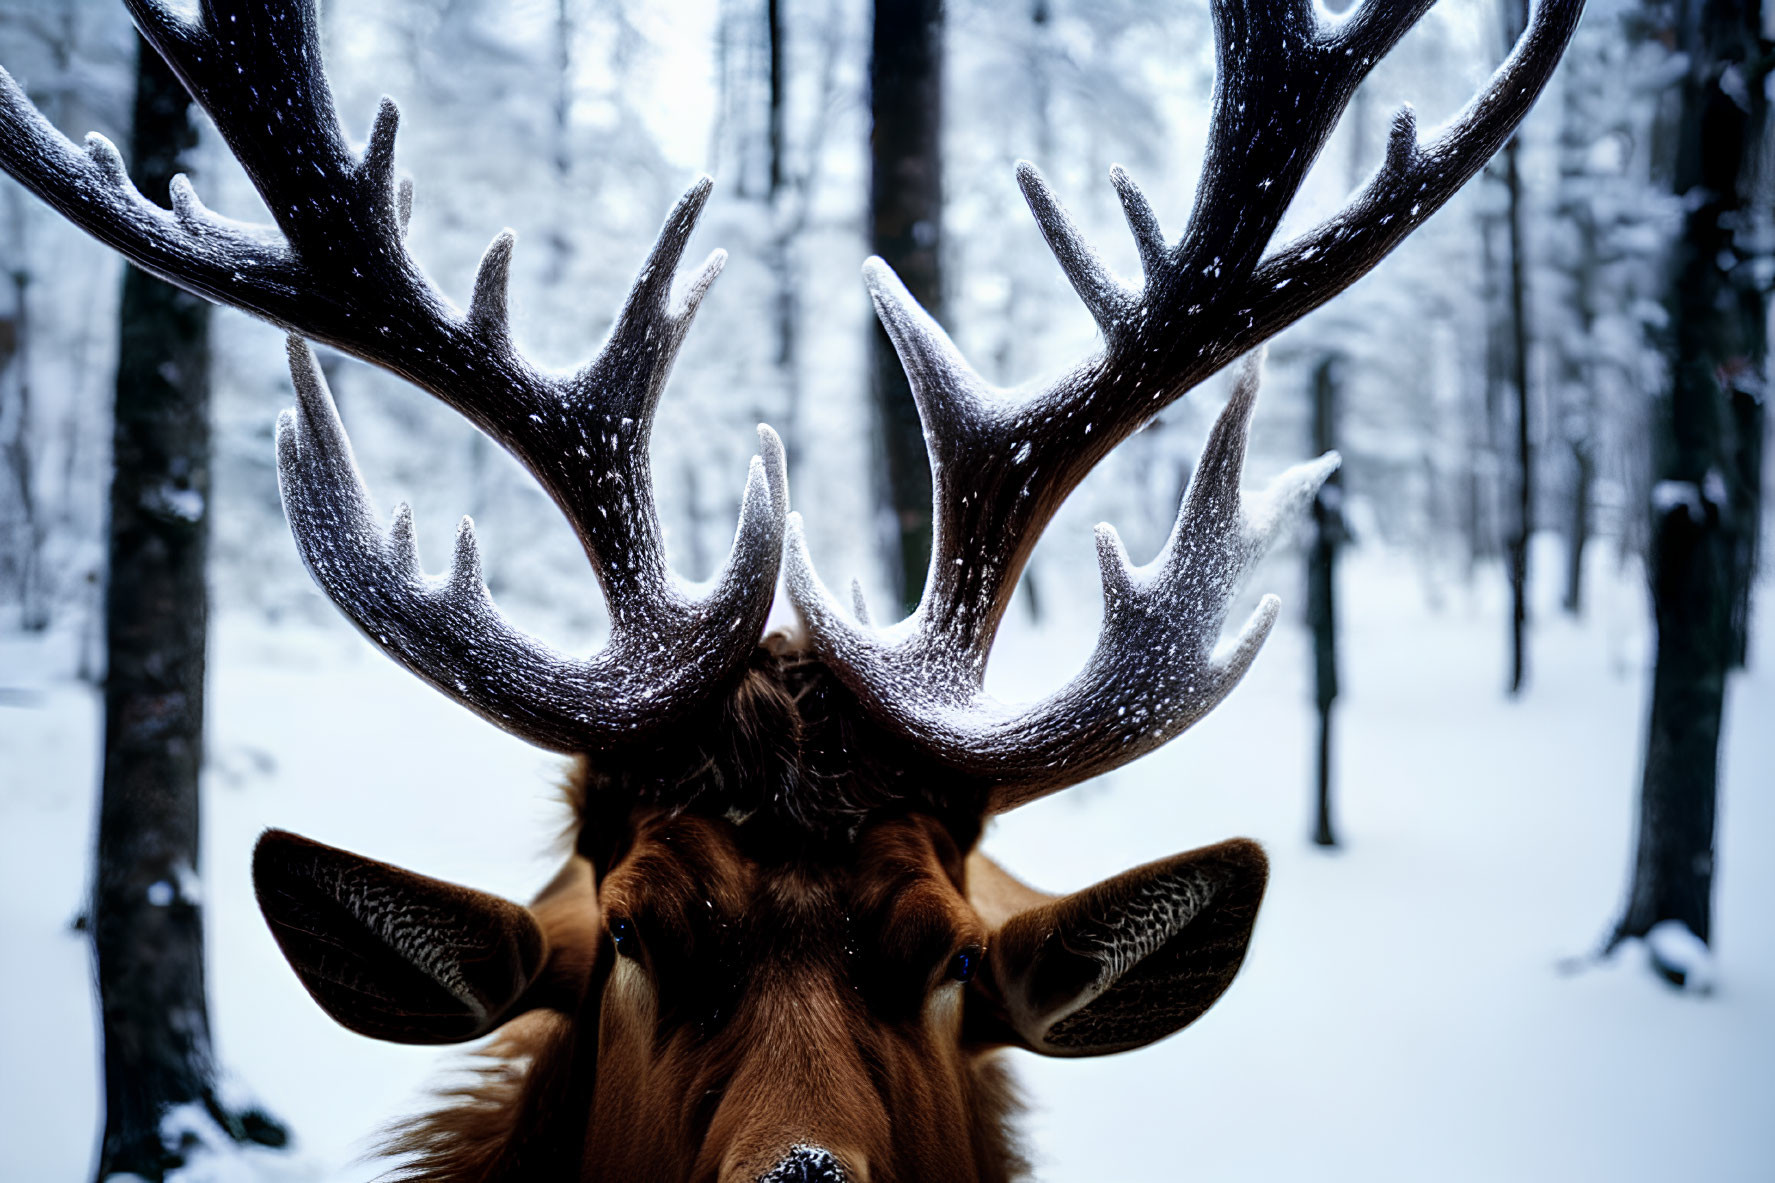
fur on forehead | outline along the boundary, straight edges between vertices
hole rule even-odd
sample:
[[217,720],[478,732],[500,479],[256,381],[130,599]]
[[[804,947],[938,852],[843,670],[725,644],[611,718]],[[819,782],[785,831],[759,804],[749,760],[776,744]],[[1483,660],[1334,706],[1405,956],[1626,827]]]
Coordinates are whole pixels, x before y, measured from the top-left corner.
[[796,638],[774,633],[759,643],[737,681],[700,716],[655,746],[584,755],[572,763],[565,788],[580,836],[579,847],[601,869],[609,866],[631,839],[637,814],[685,813],[732,821],[748,854],[771,861],[844,854],[873,819],[914,813],[938,820],[963,853],[971,847],[983,821],[985,798],[979,786],[962,783],[868,721],[848,688]]

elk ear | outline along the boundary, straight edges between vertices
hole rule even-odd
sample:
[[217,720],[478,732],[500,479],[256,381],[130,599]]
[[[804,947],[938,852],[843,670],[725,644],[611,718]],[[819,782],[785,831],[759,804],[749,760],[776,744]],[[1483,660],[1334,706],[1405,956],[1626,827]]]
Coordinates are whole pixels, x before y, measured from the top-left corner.
[[541,929],[526,908],[494,896],[426,877],[274,829],[261,836],[254,853],[253,876],[259,906],[282,952],[316,1002],[344,1027],[374,1038],[409,1044],[452,1044],[486,1034],[525,1008],[518,1003],[544,963],[548,946]]
[[1233,840],[1138,867],[1085,890],[1027,908],[1008,919],[991,939],[984,992],[996,1002],[1005,1036],[1035,1052],[1057,1056],[1090,1056],[1124,1051],[1156,1041],[1195,1021],[1226,990],[1242,964],[1267,879],[1267,860],[1255,842]]

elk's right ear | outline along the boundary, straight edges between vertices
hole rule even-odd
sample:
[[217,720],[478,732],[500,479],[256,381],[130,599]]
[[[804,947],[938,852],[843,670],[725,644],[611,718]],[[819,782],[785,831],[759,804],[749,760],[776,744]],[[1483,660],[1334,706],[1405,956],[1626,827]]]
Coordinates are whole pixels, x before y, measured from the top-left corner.
[[992,1000],[1001,1037],[1042,1054],[1073,1057],[1107,1054],[1136,1048],[1165,1037],[1194,1021],[1227,989],[1242,964],[1267,880],[1267,861],[1260,847],[1247,840],[1232,840],[1135,868],[1080,892],[1023,908],[1004,922],[990,942],[984,991]]
[[426,877],[274,829],[261,836],[254,853],[253,876],[259,906],[282,952],[315,1001],[344,1027],[374,1038],[408,1044],[443,1044],[469,1040],[488,1033],[528,1007],[518,1005],[547,958],[547,940],[528,909],[495,896]]

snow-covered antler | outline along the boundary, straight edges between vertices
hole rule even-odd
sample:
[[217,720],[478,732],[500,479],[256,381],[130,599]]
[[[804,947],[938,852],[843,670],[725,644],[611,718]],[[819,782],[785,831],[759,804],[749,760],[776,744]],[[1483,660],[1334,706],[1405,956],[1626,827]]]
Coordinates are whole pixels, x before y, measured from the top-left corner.
[[1033,396],[994,388],[976,374],[883,262],[866,263],[865,280],[910,380],[934,470],[934,541],[923,597],[911,618],[880,632],[850,618],[816,576],[797,514],[789,519],[788,585],[818,650],[879,723],[967,779],[985,785],[991,809],[1008,808],[1106,771],[1171,738],[1217,702],[1244,671],[1275,615],[1268,600],[1224,660],[1210,658],[1232,590],[1288,505],[1304,505],[1331,467],[1330,460],[1286,474],[1260,510],[1241,509],[1236,489],[1256,370],[1243,373],[1163,555],[1148,569],[1130,571],[1112,532],[1099,532],[1107,598],[1103,637],[1088,668],[1056,696],[1019,711],[991,701],[982,690],[986,662],[1000,619],[1040,533],[1064,498],[1108,451],[1186,391],[1355,281],[1464,184],[1507,139],[1543,89],[1582,13],[1583,0],[1540,0],[1515,50],[1482,93],[1432,142],[1420,145],[1409,108],[1397,117],[1384,165],[1346,209],[1301,239],[1266,258],[1275,229],[1357,85],[1433,0],[1363,0],[1342,17],[1331,17],[1313,0],[1213,0],[1218,66],[1212,131],[1191,219],[1180,242],[1169,246],[1146,199],[1119,168],[1111,172],[1146,273],[1143,286],[1130,288],[1107,271],[1031,165],[1018,165],[1019,182],[1047,242],[1104,335],[1104,350]]
[[514,236],[502,232],[484,254],[466,314],[437,293],[404,245],[411,190],[393,179],[396,106],[384,98],[361,154],[347,145],[322,68],[314,0],[203,0],[193,11],[158,0],[126,0],[137,25],[211,117],[272,213],[276,227],[236,223],[207,211],[183,177],[174,179],[170,212],[150,203],[132,185],[115,146],[96,134],[77,148],[50,125],[0,70],[0,166],[71,220],[154,275],[396,372],[455,408],[513,453],[540,481],[576,529],[610,602],[613,630],[609,649],[590,662],[565,658],[504,624],[481,586],[472,535],[463,531],[449,580],[432,585],[419,572],[405,515],[387,538],[373,521],[342,431],[304,345],[291,350],[301,409],[279,424],[280,473],[291,524],[310,570],[332,598],[377,644],[437,687],[528,740],[560,751],[585,751],[652,735],[701,704],[748,659],[767,616],[779,566],[787,499],[780,444],[767,429],[753,466],[730,563],[704,600],[685,596],[667,570],[653,498],[648,445],[657,400],[692,317],[726,257],[717,250],[673,301],[673,277],[712,185],[703,177],[674,208],[601,352],[574,376],[545,375],[515,351],[507,328],[506,289]]
[[837,615],[805,556],[798,515],[791,515],[790,588],[805,612],[811,630],[839,655],[848,681],[896,689],[881,705],[883,714],[946,765],[991,782],[990,808],[1000,812],[1044,794],[1058,780],[1075,783],[1118,766],[1167,742],[1218,704],[1243,676],[1276,620],[1280,601],[1266,595],[1234,641],[1218,645],[1224,622],[1244,576],[1306,505],[1339,461],[1335,453],[1290,469],[1254,498],[1240,495],[1247,432],[1258,388],[1260,361],[1255,354],[1238,373],[1232,396],[1216,422],[1166,545],[1154,561],[1136,569],[1112,526],[1099,525],[1096,539],[1105,592],[1104,622],[1097,645],[1085,669],[1057,694],[1024,708],[1005,706],[985,695],[977,669],[946,661],[921,626],[876,637]]
[[[511,627],[497,611],[484,582],[471,519],[462,519],[447,575],[430,578],[421,569],[410,508],[401,503],[385,532],[353,461],[351,448],[318,365],[305,340],[290,337],[290,359],[299,405],[279,417],[277,437],[279,476],[286,515],[306,566],[330,598],[373,641],[430,684],[507,730],[553,751],[574,752],[632,737],[658,724],[663,709],[694,708],[727,675],[733,634],[750,650],[761,626],[738,613],[722,620],[720,605],[755,593],[754,580],[772,589],[781,534],[764,526],[787,497],[780,443],[768,427],[760,427],[762,458],[754,457],[735,546],[716,595],[699,608],[668,585],[650,587],[644,598],[626,603],[630,613],[597,656],[585,660],[562,654]],[[698,631],[655,628],[659,619],[696,622]]]

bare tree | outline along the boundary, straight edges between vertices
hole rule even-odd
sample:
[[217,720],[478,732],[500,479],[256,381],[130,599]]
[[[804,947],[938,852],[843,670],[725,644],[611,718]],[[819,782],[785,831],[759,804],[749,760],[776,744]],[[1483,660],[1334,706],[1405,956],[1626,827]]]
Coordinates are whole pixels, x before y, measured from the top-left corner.
[[1566,531],[1567,557],[1562,608],[1573,616],[1582,612],[1584,554],[1592,529],[1592,503],[1597,465],[1598,376],[1594,362],[1598,275],[1600,267],[1601,237],[1587,157],[1595,133],[1588,110],[1576,86],[1568,84],[1563,91],[1559,140],[1559,218],[1569,229],[1568,257],[1563,260],[1568,285],[1566,323],[1556,338],[1558,431],[1569,461],[1568,509]]
[[[205,301],[132,267],[125,277],[116,394],[107,594],[104,760],[92,915],[104,1050],[105,1121],[97,1178],[126,1175],[159,1181],[191,1152],[167,1118],[180,1107],[197,1106],[235,1141],[282,1146],[286,1132],[260,1112],[231,1112],[220,1099],[206,1007],[202,916],[197,892],[207,599],[205,581],[209,487],[209,311]],[[142,45],[133,132],[134,180],[144,194],[163,202],[197,135],[187,91],[158,54]]]
[[[1534,525],[1534,460],[1530,419],[1529,352],[1524,196],[1519,159],[1519,136],[1513,136],[1500,152],[1500,176],[1506,193],[1507,265],[1507,334],[1508,382],[1514,396],[1514,459],[1513,510],[1506,547],[1511,593],[1511,667],[1509,690],[1512,696],[1521,692],[1527,677],[1526,633],[1528,624],[1527,588],[1529,575],[1529,548]],[[1505,49],[1515,44],[1528,19],[1528,0],[1501,0]]]
[[6,270],[7,304],[0,313],[0,460],[8,478],[0,511],[0,587],[8,590],[19,605],[19,624],[28,629],[38,630],[48,626],[48,610],[43,586],[42,563],[46,524],[36,496],[36,476],[32,444],[33,396],[28,354],[33,273],[27,262],[26,231],[20,194],[9,193],[7,222],[10,263]]
[[783,392],[783,439],[787,458],[793,463],[801,451],[803,431],[802,298],[803,279],[800,246],[812,219],[813,202],[825,161],[825,150],[836,92],[836,71],[841,49],[841,11],[835,0],[828,1],[821,24],[817,79],[812,104],[794,154],[789,123],[790,31],[784,16],[785,0],[765,0],[766,36],[768,51],[767,90],[767,129],[768,163],[766,195],[772,229],[765,253],[772,280],[773,360]]
[[[1610,946],[1674,922],[1700,942],[1710,942],[1720,727],[1729,670],[1741,651],[1754,549],[1760,470],[1769,280],[1760,265],[1767,257],[1770,126],[1766,85],[1775,47],[1764,35],[1763,0],[1676,0],[1656,10],[1651,34],[1681,53],[1687,69],[1669,95],[1663,136],[1670,189],[1683,203],[1683,226],[1669,265],[1660,343],[1668,360],[1668,381],[1654,408],[1651,578],[1657,649],[1632,884]],[[1697,967],[1680,954],[1685,942],[1652,940],[1653,966],[1669,979],[1683,985]]]
[[[1341,503],[1342,484],[1339,472],[1333,471],[1317,492],[1312,507],[1313,529],[1307,563],[1307,620],[1313,636],[1315,702],[1318,713],[1319,734],[1313,843],[1326,847],[1337,846],[1331,811],[1332,707],[1338,695],[1335,595],[1335,555],[1346,536]],[[1314,371],[1311,450],[1324,455],[1337,447],[1337,426],[1343,381],[1343,359],[1334,355],[1323,359]]]
[[[876,0],[870,70],[872,126],[870,219],[872,250],[898,273],[915,299],[940,323],[943,318],[941,239],[943,194],[941,161],[943,8],[940,0]],[[887,502],[894,519],[892,542],[896,555],[891,569],[904,606],[910,611],[919,600],[932,543],[932,486],[923,433],[909,386],[886,331],[878,325],[872,332],[872,392],[881,429]]]

